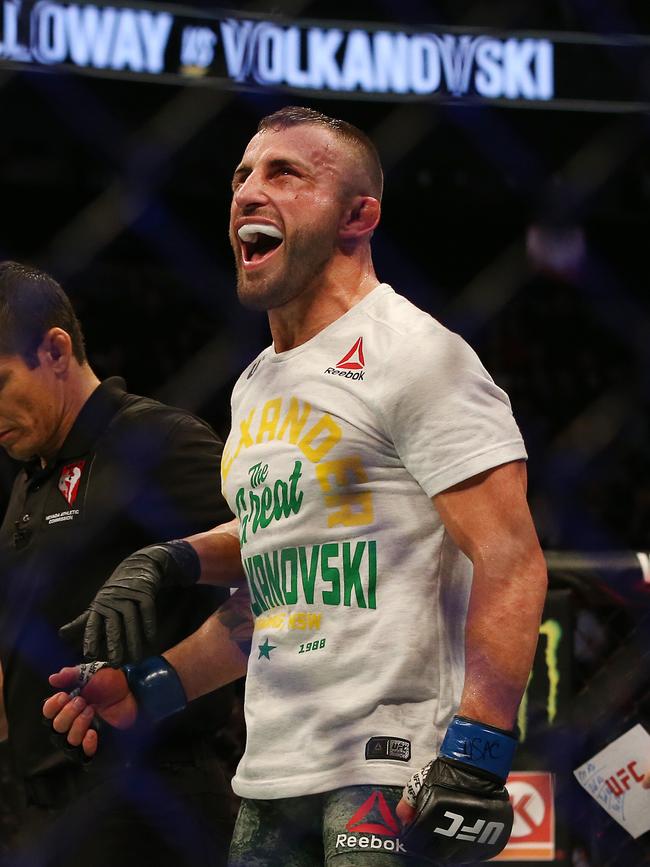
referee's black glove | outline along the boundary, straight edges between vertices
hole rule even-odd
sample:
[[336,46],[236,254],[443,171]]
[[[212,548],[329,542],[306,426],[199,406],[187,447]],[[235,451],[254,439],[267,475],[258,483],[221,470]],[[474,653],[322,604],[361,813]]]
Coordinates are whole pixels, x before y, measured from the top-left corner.
[[84,656],[90,659],[107,658],[111,665],[120,665],[127,661],[139,661],[146,653],[147,642],[153,642],[156,632],[156,616],[155,599],[160,589],[176,586],[191,586],[199,580],[201,570],[199,557],[193,547],[183,539],[142,548],[122,561],[98,592],[86,611],[58,631],[61,637],[82,647]]

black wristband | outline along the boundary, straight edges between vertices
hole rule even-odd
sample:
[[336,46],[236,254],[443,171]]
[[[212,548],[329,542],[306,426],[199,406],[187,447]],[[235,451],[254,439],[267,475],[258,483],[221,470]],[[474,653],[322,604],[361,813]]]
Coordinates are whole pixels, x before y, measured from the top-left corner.
[[201,574],[201,565],[199,557],[196,551],[188,541],[182,540],[174,540],[158,545],[151,546],[149,550],[153,553],[157,549],[163,549],[167,556],[167,563],[164,574],[163,586],[181,586],[186,587],[194,585],[199,581]]

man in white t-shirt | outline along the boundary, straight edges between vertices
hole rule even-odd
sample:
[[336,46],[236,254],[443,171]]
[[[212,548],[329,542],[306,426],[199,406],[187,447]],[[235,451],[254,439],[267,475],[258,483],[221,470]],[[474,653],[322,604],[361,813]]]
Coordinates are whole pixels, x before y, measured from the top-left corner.
[[[121,630],[138,629],[140,612],[160,586],[195,581],[228,585],[244,564],[254,623],[246,689],[247,746],[232,786],[243,801],[231,850],[231,864],[354,867],[477,860],[495,855],[506,843],[512,818],[504,786],[515,744],[512,728],[533,659],[546,584],[545,565],[526,502],[525,449],[507,399],[463,340],[376,279],[369,244],[380,217],[382,173],[375,149],[359,129],[304,108],[287,108],[263,119],[234,174],[230,229],[242,304],[267,311],[274,343],[245,370],[232,393],[232,427],[222,462],[223,493],[239,519],[208,533],[146,549],[122,562],[77,626],[86,627],[86,648],[95,654],[104,620],[114,645]],[[74,702],[60,692],[46,703],[45,715],[90,757],[97,750],[98,734],[89,726],[94,714],[114,724],[129,725],[138,713],[154,721],[241,673],[245,658],[230,638],[247,620],[234,603],[175,649],[122,671],[101,668]],[[80,674],[72,668],[52,677],[53,686],[69,690]]]

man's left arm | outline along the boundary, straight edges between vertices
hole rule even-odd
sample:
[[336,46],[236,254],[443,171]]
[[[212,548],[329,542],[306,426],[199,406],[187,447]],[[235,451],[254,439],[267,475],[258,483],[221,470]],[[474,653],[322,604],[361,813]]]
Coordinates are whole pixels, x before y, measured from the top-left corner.
[[473,563],[473,578],[466,623],[465,662],[465,682],[458,714],[506,730],[513,729],[519,704],[526,687],[535,652],[547,585],[546,566],[526,500],[526,470],[524,462],[511,462],[478,475],[435,496],[433,501],[449,534]]
[[465,679],[460,705],[445,735],[438,758],[411,779],[397,810],[402,823],[411,823],[405,833],[413,847],[447,864],[494,857],[507,842],[513,816],[504,787],[516,743],[512,730],[533,661],[547,585],[546,566],[526,500],[526,464],[517,460],[481,473],[434,496],[432,500],[451,538],[473,563],[473,577],[465,629]]

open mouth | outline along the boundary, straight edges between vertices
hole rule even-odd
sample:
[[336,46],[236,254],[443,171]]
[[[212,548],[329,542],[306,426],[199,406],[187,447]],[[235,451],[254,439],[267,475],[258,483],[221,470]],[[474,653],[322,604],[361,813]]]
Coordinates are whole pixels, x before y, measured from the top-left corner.
[[283,243],[283,236],[279,229],[273,225],[260,223],[250,223],[240,227],[237,232],[239,238],[241,242],[244,265],[258,265],[270,258]]

